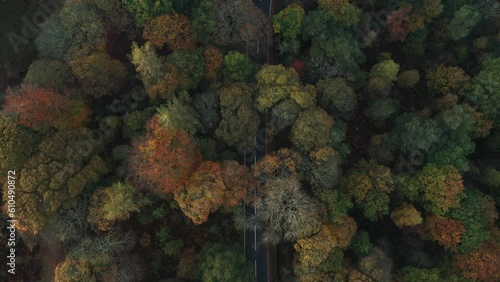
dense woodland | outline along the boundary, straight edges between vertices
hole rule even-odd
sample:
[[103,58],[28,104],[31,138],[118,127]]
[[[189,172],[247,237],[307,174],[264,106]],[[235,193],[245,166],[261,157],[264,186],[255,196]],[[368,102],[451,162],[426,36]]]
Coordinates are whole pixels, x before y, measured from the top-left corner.
[[[270,18],[250,0],[9,0],[0,2],[1,53],[0,178],[3,189],[2,230],[7,230],[7,171],[16,171],[17,275],[10,275],[2,262],[1,281],[253,281],[254,270],[243,254],[243,229],[259,227],[267,243],[277,247],[277,281],[500,281],[500,232],[498,224],[500,174],[500,4],[492,0],[278,0]],[[251,166],[246,160],[257,156],[255,140],[269,151]],[[242,203],[258,206],[259,213],[246,219]],[[7,236],[2,231],[2,248],[7,248]]]

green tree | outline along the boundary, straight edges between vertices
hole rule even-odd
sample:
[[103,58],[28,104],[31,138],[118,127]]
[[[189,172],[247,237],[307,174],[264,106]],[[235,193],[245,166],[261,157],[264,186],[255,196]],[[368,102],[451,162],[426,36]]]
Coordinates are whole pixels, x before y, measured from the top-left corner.
[[91,1],[85,0],[69,0],[64,2],[59,14],[52,17],[44,24],[40,32],[35,40],[35,44],[41,59],[58,60],[70,60],[77,57],[89,55],[93,53],[104,52],[106,43],[106,29],[101,17],[100,11]]
[[363,160],[356,164],[355,168],[349,170],[342,180],[341,185],[341,189],[352,197],[353,197],[355,204],[360,206],[363,211],[364,216],[371,221],[375,221],[389,213],[389,203],[390,199],[388,195],[393,191],[395,187],[393,178],[390,169],[382,165],[377,164],[374,160],[367,161]]
[[184,86],[182,83],[178,90],[183,90],[194,89],[197,87],[203,76],[205,67],[205,60],[203,54],[201,50],[182,50],[174,52],[167,57],[166,63],[174,66],[181,76],[189,78]]
[[81,56],[86,56],[95,53],[103,52],[106,44],[106,36],[107,32],[101,17],[101,14],[96,6],[88,0],[69,0],[64,2],[63,6],[60,12],[60,21],[65,31],[66,36],[70,37],[71,47],[68,54],[69,58],[74,59]]
[[389,138],[389,144],[392,149],[398,149],[406,153],[412,153],[420,151],[428,152],[435,143],[439,141],[443,133],[441,128],[439,128],[437,122],[431,119],[418,116],[418,115],[406,113],[396,119],[396,124]]
[[71,38],[69,34],[65,29],[62,24],[59,16],[55,16],[50,18],[40,31],[34,42],[39,58],[46,60],[66,60],[68,56],[67,55],[72,46]]
[[125,6],[133,15],[135,19],[138,26],[141,27],[148,21],[161,15],[166,14],[173,12],[172,0],[121,0]]
[[331,222],[335,223],[339,223],[343,218],[347,216],[348,211],[354,206],[351,200],[351,196],[346,192],[338,189],[329,189],[313,188],[314,195],[326,205],[328,217]]
[[412,201],[416,201],[422,204],[425,209],[430,213],[437,216],[443,216],[453,208],[458,207],[461,199],[464,197],[464,185],[462,181],[462,177],[456,168],[450,165],[438,165],[429,163],[413,177],[403,177],[399,183],[398,188],[403,195]]
[[329,78],[320,80],[317,84],[318,95],[318,104],[329,113],[333,115],[339,115],[342,117],[349,117],[353,112],[357,104],[357,95],[351,87],[347,85],[345,81],[341,78],[335,77],[337,78]]
[[492,187],[499,188],[500,186],[500,171],[497,170],[490,167],[489,167],[483,172],[483,176],[481,179],[481,180],[484,184]]
[[325,10],[335,21],[348,27],[357,25],[360,20],[362,10],[358,8],[347,0],[318,0],[319,8]]
[[[184,49],[182,50],[173,52],[162,62],[155,62],[155,68],[150,70],[154,75],[150,78],[155,78],[156,84],[148,88],[147,86],[149,96],[153,98],[159,97],[165,99],[172,97],[176,93],[180,91],[185,91],[197,88],[199,83],[203,77],[205,68],[205,59],[201,49],[195,50]],[[154,55],[150,57],[154,60]]]
[[390,98],[382,98],[377,100],[369,106],[365,114],[368,117],[378,125],[384,122],[391,117],[398,113],[400,109],[400,104],[398,100]]
[[334,119],[323,110],[319,108],[312,108],[301,113],[292,128],[291,134],[290,138],[293,144],[306,152],[310,152],[314,150],[328,146],[330,142],[330,132],[334,124]]
[[88,221],[93,224],[96,225],[97,229],[105,231],[110,229],[111,225],[116,222],[128,220],[133,212],[139,212],[142,207],[148,203],[148,201],[140,195],[137,189],[128,183],[117,182],[112,185],[99,190],[93,193],[91,203],[89,209]]
[[38,87],[51,88],[58,91],[61,91],[73,85],[75,80],[68,65],[62,61],[54,60],[35,60],[30,66],[24,80],[24,83],[34,87]]
[[213,41],[213,36],[216,30],[217,23],[216,23],[214,15],[214,1],[208,0],[200,0],[197,6],[193,8],[190,19],[191,19],[191,24],[193,28],[193,33],[197,40],[198,41],[204,44],[208,44],[208,43]]
[[283,9],[273,17],[273,27],[274,31],[277,36],[278,48],[281,54],[290,54],[292,55],[297,54],[300,46],[300,37],[302,29],[302,21],[305,15],[305,11],[300,5],[296,4],[290,4]]
[[445,281],[441,276],[440,270],[437,268],[425,269],[427,268],[420,268],[409,266],[405,266],[403,270],[404,281],[411,282],[427,281],[432,282],[441,282]]
[[19,183],[16,201],[25,208],[17,211],[21,231],[37,234],[50,217],[54,216],[61,206],[75,198],[89,185],[97,181],[107,170],[106,163],[97,154],[101,147],[101,143],[95,141],[89,129],[78,129],[76,130],[61,130],[46,137],[38,146],[38,150],[24,165],[19,172]]
[[354,252],[358,257],[362,257],[368,255],[372,250],[374,246],[373,245],[370,240],[370,238],[368,232],[364,231],[361,231],[357,232],[353,239],[350,247],[354,250]]
[[453,107],[445,110],[436,115],[435,120],[445,129],[449,131],[464,131],[468,133],[476,132],[476,125],[470,111],[468,110],[466,106],[460,105],[454,105]]
[[387,194],[379,191],[374,190],[371,190],[367,192],[366,199],[360,205],[363,211],[364,216],[370,221],[374,222],[383,217],[389,214],[389,210],[390,198]]
[[500,90],[498,78],[500,74],[500,58],[495,58],[484,61],[482,69],[477,76],[474,77],[472,81],[473,85],[472,89],[465,93],[466,97],[473,101],[477,106],[485,115],[486,117],[494,120],[496,124],[500,123]]
[[4,114],[0,114],[0,132],[3,132],[0,136],[0,171],[14,170],[16,171],[20,169],[32,154],[36,152],[36,148],[40,140],[40,136],[33,131],[25,127],[18,124],[13,118],[5,116]]
[[236,51],[231,51],[224,56],[222,72],[225,78],[237,82],[248,82],[253,79],[257,69],[257,65],[246,55],[240,53]]
[[161,249],[165,255],[171,257],[175,257],[179,255],[184,245],[184,242],[180,239],[174,239],[167,228],[165,227],[161,227],[159,231],[157,231],[156,235],[159,245]]
[[123,125],[123,133],[124,137],[129,138],[140,133],[145,129],[147,121],[155,114],[156,110],[152,107],[149,107],[141,111],[135,111],[128,113],[124,116]]
[[439,165],[454,165],[459,171],[464,172],[469,170],[469,161],[468,156],[474,152],[475,144],[470,138],[465,130],[456,130],[458,131],[447,132],[438,142],[434,144],[428,156],[428,160]]
[[264,65],[256,75],[257,83],[259,91],[257,98],[257,109],[262,112],[266,109],[271,108],[277,103],[290,97],[292,91],[297,90],[300,86],[300,82],[297,72],[292,68],[286,68],[281,65]]
[[338,25],[334,18],[330,16],[328,12],[322,9],[317,9],[308,13],[303,22],[303,40],[311,39],[311,47],[310,54],[312,59],[324,57],[334,61],[345,71],[359,71],[359,65],[365,61],[365,55],[358,45],[351,32],[350,32]]
[[239,249],[233,246],[219,243],[214,244],[208,244],[204,247],[199,255],[198,268],[202,281],[210,282],[214,282],[218,281],[223,282],[249,282],[254,280],[254,271],[252,265],[246,261],[245,257]]
[[389,60],[384,60],[376,64],[371,68],[369,76],[368,87],[371,89],[385,93],[389,91],[391,87],[393,82],[397,81],[397,75],[399,71],[399,64],[395,63],[392,59],[387,59]]
[[259,122],[259,117],[253,108],[253,91],[252,86],[242,83],[235,83],[219,89],[219,95],[221,110],[221,120],[218,127],[215,132],[216,137],[225,142],[231,146],[235,146],[241,153],[247,148],[251,148],[254,144],[254,137],[256,136]]
[[491,215],[488,214],[485,204],[485,195],[476,190],[469,189],[465,189],[465,197],[463,197],[458,205],[451,209],[449,213],[451,218],[458,220],[465,228],[466,232],[462,235],[462,239],[458,247],[459,252],[465,253],[469,253],[473,250],[479,247],[491,236],[488,230],[488,225],[491,221]]
[[172,131],[183,130],[187,132],[193,136],[201,126],[196,114],[189,104],[189,97],[187,93],[183,93],[178,97],[174,97],[168,101],[166,105],[160,106],[157,110],[157,114],[158,122],[165,128]]
[[[139,77],[147,90],[151,89],[153,86],[159,83],[163,80],[165,73],[163,66],[163,62],[157,54],[156,51],[150,42],[146,42],[143,46],[139,47],[137,43],[133,42],[132,46],[132,50],[130,58],[135,67]],[[147,93],[151,95],[149,90]]]
[[479,11],[474,7],[470,5],[463,5],[459,10],[455,12],[454,17],[451,21],[448,27],[448,31],[449,31],[452,39],[456,41],[469,35],[473,28],[479,23],[481,19],[481,15]]
[[359,47],[357,43],[354,39],[351,33],[341,29],[333,28],[330,34],[324,35],[326,36],[319,35],[312,37],[312,45],[310,53],[312,58],[317,58],[324,57],[332,60],[336,62],[342,70],[354,72],[359,70],[359,65],[365,61],[365,56],[363,52]]

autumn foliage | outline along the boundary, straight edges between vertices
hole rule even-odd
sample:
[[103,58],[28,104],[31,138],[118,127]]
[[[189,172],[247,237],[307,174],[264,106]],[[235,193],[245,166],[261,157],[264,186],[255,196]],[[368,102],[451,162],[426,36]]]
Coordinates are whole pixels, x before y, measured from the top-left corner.
[[399,187],[404,194],[411,199],[421,202],[424,208],[433,215],[442,216],[452,208],[458,207],[460,202],[464,195],[464,186],[461,175],[456,168],[450,165],[444,165],[440,166],[431,163],[426,165],[423,169],[412,178],[408,179],[404,179]]
[[158,17],[146,23],[143,34],[143,38],[150,41],[155,47],[162,48],[167,45],[169,49],[173,51],[185,49],[194,49],[196,45],[195,41],[192,35],[192,29],[189,20],[186,16],[178,14],[171,15],[167,14]]
[[175,199],[186,216],[190,218],[195,224],[201,224],[207,220],[209,214],[217,209],[222,203],[224,199],[224,190],[226,188],[222,179],[221,170],[221,165],[215,162],[207,161],[202,163],[194,173],[190,177],[185,186],[186,188],[174,194],[175,195]]
[[405,204],[399,208],[396,209],[391,212],[391,218],[395,224],[397,226],[400,228],[414,226],[422,223],[423,219],[422,220],[421,213],[411,204]]
[[204,51],[205,63],[205,76],[209,79],[213,81],[214,81],[218,78],[219,72],[222,66],[223,60],[223,56],[220,51],[216,48],[210,47],[212,48],[208,48]]
[[312,267],[316,266],[323,262],[334,248],[344,248],[348,247],[357,229],[356,221],[350,217],[344,217],[340,224],[324,224],[318,233],[311,237],[298,240],[294,245],[294,247],[299,254],[300,263],[305,266]]
[[467,82],[470,80],[470,76],[465,73],[464,70],[458,67],[445,67],[444,65],[440,65],[433,69],[427,72],[427,84],[430,89],[438,93],[445,95],[449,93],[453,93],[462,87]]
[[294,60],[291,66],[295,69],[295,70],[299,76],[299,78],[303,79],[305,74],[305,63],[304,61],[300,59],[295,59],[297,60]]
[[265,156],[264,158],[252,167],[253,174],[256,178],[264,180],[277,177],[288,176],[297,176],[299,166],[302,164],[303,160],[302,156],[296,152],[285,148],[283,148],[278,151]]
[[82,125],[86,121],[90,111],[86,105],[77,101],[72,101],[68,96],[59,94],[51,89],[25,87],[15,90],[9,89],[5,98],[4,112],[18,115],[20,124],[35,129],[39,129],[51,126],[58,128],[75,128]]
[[474,250],[469,254],[459,254],[455,255],[454,268],[456,271],[461,273],[465,277],[477,281],[477,280],[491,282],[500,281],[500,246],[497,241],[491,240],[478,249]]
[[246,165],[240,165],[237,161],[228,160],[221,163],[222,170],[221,174],[226,188],[225,199],[222,205],[225,207],[237,206],[240,202],[247,194],[249,192],[256,188],[257,184],[250,171]]
[[441,245],[446,249],[456,250],[456,247],[461,241],[462,234],[466,232],[465,228],[459,221],[448,218],[431,216],[427,220],[426,225],[432,237]]
[[187,216],[196,224],[200,224],[207,221],[209,214],[215,211],[222,206],[228,207],[238,205],[242,199],[244,199],[248,191],[254,187],[253,179],[249,173],[246,166],[240,165],[235,161],[225,161],[221,164],[216,162],[206,161],[199,166],[186,183],[185,188],[174,194],[175,199],[186,216]]
[[404,41],[410,31],[410,20],[409,13],[411,10],[411,6],[406,6],[394,11],[387,16],[388,29],[392,37],[400,41]]
[[188,133],[182,130],[170,131],[162,127],[158,122],[157,118],[153,117],[147,124],[147,132],[145,138],[136,139],[132,141],[132,151],[129,157],[128,166],[132,176],[132,181],[139,187],[147,187],[159,194],[176,192],[180,190],[193,172],[202,159],[201,155],[190,138]]

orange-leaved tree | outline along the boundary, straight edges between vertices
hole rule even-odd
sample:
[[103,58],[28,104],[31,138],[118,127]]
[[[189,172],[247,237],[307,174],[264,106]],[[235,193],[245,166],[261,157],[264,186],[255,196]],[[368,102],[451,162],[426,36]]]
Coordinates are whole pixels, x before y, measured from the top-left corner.
[[472,251],[470,254],[457,254],[454,259],[454,265],[453,263],[454,270],[460,273],[465,277],[477,281],[477,280],[490,282],[500,281],[500,246],[497,240],[492,239],[481,247]]
[[273,178],[280,177],[297,176],[299,167],[302,164],[303,160],[302,156],[296,152],[286,148],[282,148],[276,152],[274,152],[266,156],[252,167],[252,170],[254,177],[260,180],[265,180]]
[[216,81],[219,75],[219,73],[223,63],[223,57],[222,53],[216,48],[214,47],[210,47],[204,50],[205,64],[205,75],[208,79],[212,81]]
[[218,163],[210,161],[203,162],[191,176],[187,182],[185,188],[175,193],[174,196],[184,214],[192,220],[196,224],[200,224],[206,221],[210,213],[218,209],[223,202],[225,193],[226,187],[222,178],[221,165]]
[[221,163],[206,161],[199,166],[186,183],[185,188],[174,194],[175,198],[185,215],[189,217],[195,224],[200,224],[207,221],[209,214],[217,210],[221,207],[228,208],[238,205],[245,197],[248,191],[255,187],[255,182],[247,167],[239,164],[235,161],[225,161]]
[[169,49],[173,51],[185,49],[194,49],[196,45],[192,33],[192,29],[188,17],[178,14],[168,15],[170,14],[164,14],[146,23],[143,34],[143,38],[151,42],[155,47],[162,48],[167,45]]
[[458,221],[453,219],[435,216],[429,216],[427,219],[426,225],[431,235],[440,245],[444,246],[445,249],[449,249],[455,252],[457,245],[461,242],[462,234],[466,232],[465,227]]
[[130,172],[131,181],[139,187],[150,188],[156,193],[160,194],[176,192],[183,188],[185,183],[201,161],[202,157],[200,153],[196,148],[188,133],[182,130],[169,130],[161,126],[158,122],[157,118],[153,117],[148,121],[146,136],[132,140],[132,150],[128,160],[128,168]]
[[25,126],[37,130],[49,127],[55,127],[60,129],[67,128],[75,128],[81,125],[86,121],[90,111],[87,105],[83,101],[71,100],[68,96],[59,94],[59,93],[50,89],[42,88],[34,88],[25,86],[17,89],[9,89],[5,98],[4,109],[5,113],[16,114],[19,118],[19,123]]

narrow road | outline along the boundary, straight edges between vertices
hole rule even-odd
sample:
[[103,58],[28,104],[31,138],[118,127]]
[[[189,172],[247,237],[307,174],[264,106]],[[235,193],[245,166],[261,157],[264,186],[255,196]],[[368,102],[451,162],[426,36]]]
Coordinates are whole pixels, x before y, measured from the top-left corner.
[[[253,229],[245,229],[245,244],[245,253],[246,259],[254,264],[255,270],[255,282],[267,282],[275,280],[271,277],[269,277],[269,269],[270,261],[268,261],[269,257],[269,247],[262,239],[262,231],[255,228]],[[270,144],[267,137],[267,115],[261,120],[258,133],[265,132],[265,138],[256,138],[254,149],[245,156],[245,161],[246,165],[250,166],[254,164],[266,155]],[[272,0],[253,0],[256,6],[264,12],[270,19],[272,10]],[[272,64],[275,58],[274,53],[273,46],[269,46],[266,59],[257,63],[261,64]],[[252,216],[259,212],[255,207],[245,205],[245,213],[246,217]]]

